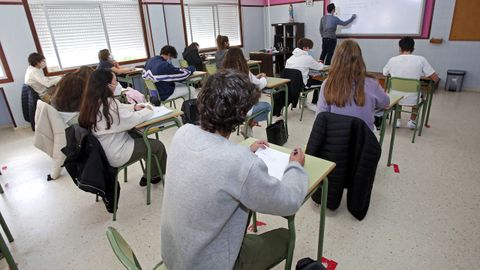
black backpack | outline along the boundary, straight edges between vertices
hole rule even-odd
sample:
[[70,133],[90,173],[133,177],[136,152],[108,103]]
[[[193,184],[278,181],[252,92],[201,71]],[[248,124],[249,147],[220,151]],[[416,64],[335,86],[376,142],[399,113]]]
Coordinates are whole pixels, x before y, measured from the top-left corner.
[[199,125],[198,114],[196,102],[196,99],[191,99],[183,102],[181,109],[184,114],[180,117],[182,117],[183,124],[187,124],[188,123],[196,125]]
[[308,258],[304,258],[300,260],[297,263],[295,270],[325,270],[325,268],[321,262],[313,260],[314,259]]

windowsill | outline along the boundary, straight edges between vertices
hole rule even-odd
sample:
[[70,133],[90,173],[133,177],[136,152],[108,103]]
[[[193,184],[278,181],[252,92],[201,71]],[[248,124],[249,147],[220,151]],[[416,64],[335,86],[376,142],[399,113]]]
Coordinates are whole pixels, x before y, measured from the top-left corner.
[[[218,50],[215,46],[214,48],[207,48],[201,49],[200,48],[199,53],[204,53],[217,51]],[[240,45],[232,46],[229,47],[234,47],[243,48],[243,44]]]
[[[74,71],[81,67],[79,65],[79,67],[67,69],[59,71],[44,71],[45,75],[48,76],[57,76],[66,74]],[[144,59],[139,59],[126,61],[120,62],[119,63],[120,66],[124,65],[133,64],[137,64],[134,66],[143,66],[148,59],[149,58],[142,58]],[[98,64],[88,64],[90,65],[85,65],[83,66],[88,66],[93,68],[95,69],[97,65]]]

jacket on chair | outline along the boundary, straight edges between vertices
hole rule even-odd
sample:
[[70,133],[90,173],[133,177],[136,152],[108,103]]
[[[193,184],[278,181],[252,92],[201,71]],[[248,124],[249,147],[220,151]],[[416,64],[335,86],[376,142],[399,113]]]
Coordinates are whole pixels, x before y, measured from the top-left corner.
[[[110,166],[100,143],[95,136],[86,129],[82,128],[78,124],[74,124],[65,130],[67,144],[62,150],[66,157],[64,165],[71,177],[74,183],[82,190],[96,194],[102,198],[108,212],[113,213],[114,207],[114,193],[117,169]],[[118,200],[120,195],[120,184],[118,187],[118,195],[116,199]]]
[[[359,220],[361,220],[366,216],[369,206],[377,165],[381,155],[381,148],[375,136],[368,126],[361,119],[354,117],[335,114],[327,112],[323,112],[318,114],[314,123],[307,146],[306,153],[307,154],[328,160],[336,163],[336,167],[328,177],[329,183],[327,207],[333,211],[339,207],[343,193],[345,187],[347,190],[347,205],[348,209],[353,216]],[[317,190],[311,198],[318,203],[320,202],[321,190]]]
[[35,114],[36,110],[37,102],[40,98],[37,92],[36,92],[28,85],[23,83],[22,90],[21,100],[22,104],[22,111],[25,121],[30,122],[32,131],[35,131]]
[[[299,98],[301,92],[304,86],[303,80],[302,78],[302,74],[299,70],[295,69],[286,69],[282,70],[281,77],[292,80],[287,84],[288,88],[288,104],[292,104],[292,108],[296,108]],[[280,116],[282,108],[285,106],[285,95],[284,91],[274,95],[274,102],[273,115]]]

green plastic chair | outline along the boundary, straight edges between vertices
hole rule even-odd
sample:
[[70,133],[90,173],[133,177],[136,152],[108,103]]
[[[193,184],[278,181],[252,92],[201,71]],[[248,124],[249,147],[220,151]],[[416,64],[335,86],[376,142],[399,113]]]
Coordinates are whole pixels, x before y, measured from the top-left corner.
[[189,65],[187,61],[183,59],[180,59],[179,62],[181,68],[187,68]]
[[[11,253],[8,248],[4,239],[2,235],[0,233],[0,250],[6,260],[8,265],[11,270],[18,270],[17,264],[15,262]],[[9,242],[13,242],[15,240],[14,239],[0,211],[0,223],[3,230]]]
[[[147,91],[147,99],[150,103],[150,98],[152,95],[152,91],[156,91],[158,94],[158,90],[155,84],[152,80],[148,79],[144,79],[145,87]],[[176,110],[176,105],[175,100],[179,99],[185,100],[183,96],[179,96],[181,97],[178,97],[161,101],[162,105],[163,104],[169,103],[169,106],[172,107],[172,102],[173,104],[173,106]]]
[[206,64],[205,66],[207,74],[210,75],[214,75],[217,71],[217,69],[216,64]]
[[300,122],[301,120],[302,122],[304,109],[306,106],[307,97],[310,92],[320,92],[321,86],[322,85],[313,85],[315,86],[307,87],[303,88],[300,94],[300,103],[301,111]]
[[[404,110],[401,108],[397,111],[402,112],[411,113],[417,116],[417,123],[414,130],[412,140],[413,144],[418,130],[418,135],[421,136],[422,129],[424,122],[424,118],[426,106],[424,106],[425,100],[421,96],[421,84],[420,80],[411,79],[396,77],[390,77],[387,82],[387,90],[389,93],[392,89],[394,90],[403,92],[406,94],[417,93],[417,102],[415,106],[417,107],[417,112],[413,112],[413,107],[413,106],[402,105],[401,107],[411,107],[412,110]],[[420,120],[420,125],[418,125],[418,120]]]
[[[124,265],[125,269],[132,270],[141,270],[142,268],[138,260],[133,251],[129,245],[116,229],[112,227],[108,227],[106,234],[113,251],[122,264]],[[152,270],[167,270],[166,266],[160,261]]]

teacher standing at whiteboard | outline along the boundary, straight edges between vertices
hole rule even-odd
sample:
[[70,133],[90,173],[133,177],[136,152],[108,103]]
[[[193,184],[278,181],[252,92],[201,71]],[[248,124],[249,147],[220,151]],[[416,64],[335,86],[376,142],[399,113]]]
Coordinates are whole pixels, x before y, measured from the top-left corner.
[[335,5],[332,3],[327,6],[327,10],[328,14],[322,17],[320,23],[320,33],[322,37],[322,50],[321,54],[320,59],[325,65],[330,65],[332,57],[334,53],[337,41],[336,32],[338,24],[339,25],[345,26],[349,24],[356,18],[356,14],[353,14],[351,18],[347,21],[343,21],[336,16],[333,15],[335,11]]

